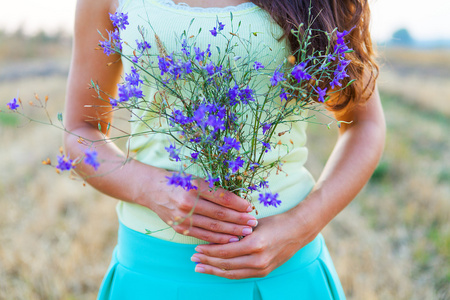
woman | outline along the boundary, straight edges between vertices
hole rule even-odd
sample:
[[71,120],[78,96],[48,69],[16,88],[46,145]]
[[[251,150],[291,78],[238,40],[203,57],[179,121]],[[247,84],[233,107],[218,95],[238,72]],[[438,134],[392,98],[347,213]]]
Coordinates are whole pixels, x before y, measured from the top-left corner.
[[[316,184],[303,166],[306,156],[304,124],[290,134],[297,144],[295,154],[284,166],[290,177],[268,178],[272,191],[279,192],[284,205],[281,209],[258,208],[258,221],[247,201],[223,190],[209,192],[205,182],[197,180],[201,198],[196,202],[197,191],[188,192],[168,186],[166,178],[172,169],[168,158],[160,155],[167,142],[157,137],[132,139],[130,148],[139,154],[125,164],[126,155],[111,143],[94,145],[103,163],[97,173],[105,175],[90,177],[86,180],[99,191],[121,200],[117,208],[120,222],[119,239],[110,267],[99,294],[99,299],[273,299],[346,299],[320,232],[358,193],[370,177],[380,157],[383,148],[385,131],[384,118],[375,84],[376,70],[368,28],[369,10],[366,0],[312,0],[312,16],[318,16],[313,26],[330,32],[336,26],[340,31],[350,30],[349,45],[356,51],[348,56],[351,60],[349,74],[358,81],[330,102],[330,108],[339,120],[348,121],[339,128],[339,138],[322,174]],[[129,72],[130,64],[95,50],[99,39],[98,30],[103,33],[114,30],[108,15],[118,9],[129,14],[129,27],[120,33],[123,40],[130,43],[139,37],[138,25],[147,30],[149,20],[169,52],[175,51],[174,34],[180,35],[194,17],[193,30],[204,28],[197,42],[204,46],[218,42],[208,33],[218,17],[226,26],[230,26],[229,11],[233,12],[235,22],[241,21],[256,28],[265,43],[279,51],[274,60],[280,62],[298,46],[289,31],[292,27],[308,20],[309,0],[246,1],[242,0],[210,1],[202,0],[184,0],[189,6],[170,0],[125,0],[119,3],[113,0],[78,0],[76,18],[73,59],[69,78],[66,108],[66,128],[74,134],[66,135],[66,148],[72,157],[83,155],[86,148],[77,141],[77,135],[92,140],[102,140],[108,133],[104,125],[112,121],[112,108],[96,98],[85,86],[92,78],[107,94],[116,95],[122,71]],[[80,164],[76,170],[85,175],[94,175],[91,167]],[[144,92],[148,98],[156,92],[150,89]],[[325,42],[317,39],[315,47],[320,47]],[[144,234],[147,228],[154,233],[150,236]],[[193,208],[193,215],[183,220]],[[136,133],[140,128],[131,128]]]

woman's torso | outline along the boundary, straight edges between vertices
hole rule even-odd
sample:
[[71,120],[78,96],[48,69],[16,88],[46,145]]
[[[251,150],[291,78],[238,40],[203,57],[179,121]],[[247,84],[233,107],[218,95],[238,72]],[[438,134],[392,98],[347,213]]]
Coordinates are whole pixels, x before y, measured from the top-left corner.
[[[202,29],[197,38],[197,48],[206,49],[209,43],[214,51],[215,46],[224,47],[225,40],[211,35],[209,30],[216,26],[217,19],[225,25],[225,33],[229,32],[231,27],[230,12],[233,16],[233,24],[241,23],[239,34],[244,37],[252,36],[252,43],[255,47],[270,46],[271,52],[259,59],[263,65],[277,66],[289,55],[289,50],[284,41],[278,40],[282,33],[281,28],[272,21],[268,13],[250,2],[234,1],[220,1],[220,6],[233,5],[221,8],[213,7],[206,8],[177,5],[170,0],[123,0],[119,6],[119,10],[128,13],[129,24],[126,30],[121,32],[121,38],[129,44],[135,47],[137,40],[142,40],[142,33],[137,30],[138,26],[144,29],[144,39],[152,45],[156,44],[154,32],[159,36],[168,53],[180,51],[175,39],[192,23],[190,33],[195,34]],[[314,185],[314,181],[309,173],[303,166],[307,157],[305,122],[293,123],[289,133],[280,137],[276,136],[276,142],[291,146],[285,149],[281,147],[274,149],[266,154],[265,163],[277,160],[282,155],[283,166],[281,172],[273,171],[268,178],[270,188],[272,193],[278,193],[282,202],[280,208],[265,207],[257,203],[257,197],[253,196],[253,203],[257,209],[259,218],[281,213],[293,207],[306,197]],[[138,205],[120,201],[117,207],[119,219],[124,225],[139,232],[156,231],[152,236],[180,243],[197,244],[203,241],[194,238],[178,234],[149,209]],[[135,158],[145,163],[169,170],[177,170],[181,167],[179,162],[170,161],[165,148],[169,146],[170,142],[164,134],[149,134],[130,139],[130,150],[136,153]],[[139,133],[147,129],[138,122],[132,122],[132,133]],[[150,99],[157,93],[154,88],[145,87],[143,91],[145,96]],[[131,65],[128,61],[123,60],[125,74],[130,71]],[[124,47],[124,55],[132,55],[132,48]],[[188,2],[193,5],[202,4],[206,1],[197,0]],[[200,170],[193,169],[191,173],[202,176]],[[262,83],[270,81],[268,77],[259,79]],[[147,117],[141,112],[137,111],[138,117]],[[157,47],[153,46],[151,51],[157,51]],[[210,2],[212,6],[217,2]],[[257,32],[256,36],[251,33]]]

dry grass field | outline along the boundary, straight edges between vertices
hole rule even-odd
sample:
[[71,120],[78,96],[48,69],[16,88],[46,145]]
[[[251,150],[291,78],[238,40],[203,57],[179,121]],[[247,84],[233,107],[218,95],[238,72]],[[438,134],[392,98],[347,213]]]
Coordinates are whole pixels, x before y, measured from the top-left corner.
[[[388,130],[385,153],[372,179],[358,197],[323,231],[349,299],[450,299],[450,51],[419,51],[404,49],[381,49],[382,71],[379,84],[386,115]],[[94,299],[115,244],[117,224],[114,208],[115,201],[63,175],[57,175],[52,168],[39,164],[48,157],[55,159],[62,142],[62,132],[47,126],[28,123],[12,114],[0,113],[0,299]],[[25,103],[32,100],[35,92],[41,96],[50,95],[49,112],[54,119],[63,106],[69,49],[65,43],[51,53],[42,51],[40,56],[19,54],[10,49],[0,49],[0,109],[5,110],[6,102],[19,94]],[[322,126],[310,126],[310,157],[308,166],[317,177],[336,138],[335,132]],[[38,119],[45,119],[42,113],[27,108],[27,113]]]

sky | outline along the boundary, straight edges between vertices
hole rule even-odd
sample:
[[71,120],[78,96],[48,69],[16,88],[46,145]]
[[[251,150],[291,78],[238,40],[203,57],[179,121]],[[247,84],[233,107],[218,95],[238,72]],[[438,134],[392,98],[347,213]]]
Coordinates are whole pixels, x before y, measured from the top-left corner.
[[[387,41],[392,35],[392,33],[401,28],[407,28],[413,38],[420,40],[450,39],[450,0],[370,0],[372,13],[372,19],[371,30],[373,38],[377,41]],[[1,0],[3,4],[0,10],[0,28],[9,32],[17,30],[17,28],[22,27],[26,33],[31,34],[41,30],[44,30],[51,33],[61,30],[70,33],[72,32],[76,0]]]

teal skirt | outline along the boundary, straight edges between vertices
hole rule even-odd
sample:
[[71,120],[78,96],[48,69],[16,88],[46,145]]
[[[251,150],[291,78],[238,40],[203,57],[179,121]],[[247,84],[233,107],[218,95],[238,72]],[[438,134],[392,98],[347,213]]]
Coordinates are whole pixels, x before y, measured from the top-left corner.
[[102,283],[98,296],[98,300],[115,299],[130,299],[134,300],[145,299],[188,300],[198,299],[231,300],[261,300],[298,299],[345,299],[344,293],[323,238],[321,235],[296,253],[292,258],[263,278],[255,278],[236,280],[232,280],[211,275],[193,272],[196,264],[189,259],[195,252],[195,245],[173,243],[155,238],[135,231],[121,224],[119,228],[118,244],[114,250],[111,263]]

